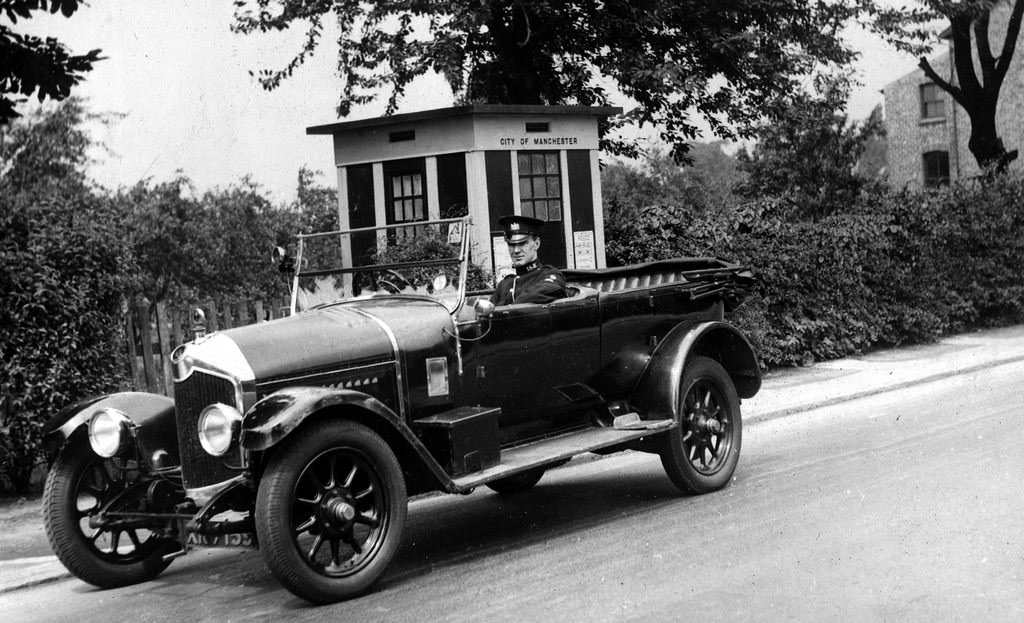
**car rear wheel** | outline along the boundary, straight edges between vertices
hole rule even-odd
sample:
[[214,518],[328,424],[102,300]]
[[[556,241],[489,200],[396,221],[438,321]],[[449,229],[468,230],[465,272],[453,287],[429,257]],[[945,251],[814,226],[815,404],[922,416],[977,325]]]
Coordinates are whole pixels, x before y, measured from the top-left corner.
[[664,435],[662,448],[660,454],[663,465],[671,481],[684,492],[698,494],[710,492],[726,486],[731,479],[739,459],[742,437],[742,424],[738,396],[729,375],[718,362],[706,357],[694,357],[685,366],[680,392],[680,425]]
[[356,596],[371,587],[384,572],[399,547],[407,513],[406,486],[401,468],[392,450],[379,436],[366,427],[350,421],[331,421],[317,424],[295,432],[271,458],[259,487],[256,508],[256,527],[261,550],[271,572],[293,594],[314,603],[330,603]]
[[83,581],[101,588],[113,588],[139,583],[155,578],[171,563],[163,555],[180,548],[175,540],[152,530],[122,522],[93,527],[90,523],[104,512],[146,511],[146,494],[149,478],[138,462],[124,457],[102,458],[93,453],[83,436],[73,440],[62,449],[47,476],[43,498],[44,526],[53,551],[68,570]]

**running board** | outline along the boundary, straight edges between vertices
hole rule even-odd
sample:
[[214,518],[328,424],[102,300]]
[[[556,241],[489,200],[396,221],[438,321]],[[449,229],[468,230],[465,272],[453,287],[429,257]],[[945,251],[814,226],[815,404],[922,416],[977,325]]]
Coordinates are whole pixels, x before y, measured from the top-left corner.
[[569,459],[576,455],[593,451],[669,430],[676,425],[673,419],[643,421],[644,428],[617,429],[613,428],[592,428],[581,431],[577,431],[511,448],[501,450],[499,463],[489,468],[454,479],[453,484],[460,489],[468,489],[501,478],[564,459]]

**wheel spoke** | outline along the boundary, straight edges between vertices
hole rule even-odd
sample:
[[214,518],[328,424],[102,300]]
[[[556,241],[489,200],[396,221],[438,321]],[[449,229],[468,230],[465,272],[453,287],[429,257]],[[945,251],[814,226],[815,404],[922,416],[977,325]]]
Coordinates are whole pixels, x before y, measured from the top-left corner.
[[84,493],[94,498],[97,502],[101,499],[106,490],[87,483],[84,483],[80,489],[80,493]]
[[332,566],[339,567],[341,566],[340,553],[340,544],[338,539],[330,539],[331,558],[331,562]]
[[362,543],[359,542],[351,532],[343,537],[345,541],[353,550],[358,556],[363,553]]
[[381,526],[380,521],[377,517],[363,514],[360,514],[353,520],[357,523],[371,527],[375,528]]
[[342,486],[347,489],[350,489],[355,478],[358,472],[358,467],[354,462],[351,469],[346,477],[344,482]]
[[354,499],[361,500],[374,492],[374,488],[371,483],[366,489],[354,495]]
[[294,528],[294,534],[298,535],[308,531],[317,523],[315,516],[310,515],[310,517]]
[[337,455],[333,454],[328,457],[328,480],[325,488],[330,489],[334,488],[337,484],[336,479],[337,459]]
[[314,561],[323,543],[323,539],[322,535],[317,535],[314,540],[308,551],[307,558],[310,561]]
[[137,533],[135,529],[130,529],[126,531],[126,533],[132,543],[135,550],[139,550],[141,548],[142,544],[139,539]]
[[306,471],[304,475],[304,479],[310,482],[312,486],[317,492],[317,502],[322,494],[321,493],[325,488],[321,481],[315,473],[312,464]]
[[695,402],[696,400],[696,395],[694,391],[690,391],[686,396],[684,400],[684,407],[683,412],[688,418],[692,419],[696,406]]
[[116,554],[119,546],[121,531],[119,530],[115,530],[110,532],[111,538],[111,553]]

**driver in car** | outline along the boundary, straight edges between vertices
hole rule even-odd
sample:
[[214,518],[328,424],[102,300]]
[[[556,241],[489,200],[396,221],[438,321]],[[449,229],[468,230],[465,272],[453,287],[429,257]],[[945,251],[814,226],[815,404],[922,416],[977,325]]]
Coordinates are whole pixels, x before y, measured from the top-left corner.
[[567,296],[565,280],[561,272],[552,266],[541,264],[538,260],[538,253],[540,246],[540,231],[544,223],[541,219],[517,215],[508,215],[500,218],[515,274],[506,276],[497,286],[490,300],[496,306],[518,303],[548,303]]

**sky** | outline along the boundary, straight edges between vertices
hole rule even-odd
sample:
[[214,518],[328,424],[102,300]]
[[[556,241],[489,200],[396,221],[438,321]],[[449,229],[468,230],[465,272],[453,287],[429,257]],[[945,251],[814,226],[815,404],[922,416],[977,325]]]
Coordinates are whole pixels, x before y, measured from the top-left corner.
[[[335,111],[340,82],[335,71],[336,50],[327,36],[321,50],[274,91],[264,91],[249,71],[281,68],[299,48],[303,32],[244,35],[232,33],[233,4],[226,0],[103,2],[95,0],[68,19],[43,13],[14,27],[16,31],[59,38],[74,54],[100,47],[105,57],[73,92],[85,99],[91,112],[117,114],[112,123],[94,129],[93,134],[107,149],[95,153],[90,172],[95,181],[109,188],[132,185],[141,180],[168,181],[180,170],[193,181],[198,191],[229,186],[249,174],[273,201],[285,202],[294,198],[299,167],[322,171],[321,183],[334,186],[331,137],[305,135],[306,127],[338,121]],[[882,100],[881,87],[915,68],[917,59],[896,52],[869,34],[853,32],[850,38],[863,55],[855,68],[862,85],[852,94],[848,110],[851,119],[864,119]],[[397,110],[401,113],[451,106],[452,93],[440,78],[424,78],[411,85]],[[348,120],[375,117],[384,113],[384,101],[354,109]]]

